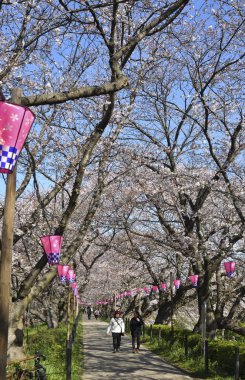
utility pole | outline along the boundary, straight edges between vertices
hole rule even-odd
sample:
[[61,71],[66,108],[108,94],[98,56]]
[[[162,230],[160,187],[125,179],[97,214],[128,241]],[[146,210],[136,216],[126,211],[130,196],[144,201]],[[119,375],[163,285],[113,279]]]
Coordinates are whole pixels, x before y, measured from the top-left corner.
[[[3,219],[2,236],[2,246],[0,266],[0,343],[0,380],[6,380],[7,355],[8,343],[9,313],[11,285],[12,260],[13,244],[14,219],[15,209],[17,163],[15,166],[13,173],[7,175],[7,181],[5,199],[4,215]],[[18,88],[12,90],[12,96],[11,101],[15,104],[21,104],[22,90]]]

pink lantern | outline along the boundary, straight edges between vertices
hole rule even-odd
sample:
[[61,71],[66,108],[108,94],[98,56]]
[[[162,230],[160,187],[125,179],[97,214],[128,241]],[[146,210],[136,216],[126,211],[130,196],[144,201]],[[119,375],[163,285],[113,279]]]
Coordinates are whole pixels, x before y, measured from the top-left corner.
[[166,283],[162,283],[161,286],[162,291],[165,292],[167,288],[167,287]]
[[56,265],[59,263],[61,248],[62,243],[63,239],[63,236],[55,235],[47,235],[49,236],[44,236],[39,239],[41,239],[44,250],[47,255],[49,265]]
[[227,261],[229,262],[224,262],[224,266],[226,271],[226,273],[228,277],[232,277],[234,275],[235,269],[235,262],[233,261]]
[[176,289],[179,289],[180,287],[180,279],[175,279],[173,282]]
[[143,289],[145,293],[148,293],[149,292],[149,288],[145,286]]
[[33,112],[26,107],[9,103],[5,101],[0,101],[0,172],[9,174],[13,172],[15,164],[21,151],[28,134],[35,118]]
[[158,290],[158,286],[154,286],[153,284],[152,289],[152,291],[155,292],[159,291]]
[[65,265],[58,265],[57,267],[58,275],[60,279],[62,282],[66,282],[66,278],[68,270],[69,270],[69,266]]
[[76,282],[72,282],[71,284],[70,282],[70,287],[73,289],[75,289],[77,286]]
[[189,278],[193,286],[193,287],[197,287],[198,279],[198,275],[190,275]]
[[67,273],[67,278],[70,283],[75,283],[76,276],[73,269],[69,269]]

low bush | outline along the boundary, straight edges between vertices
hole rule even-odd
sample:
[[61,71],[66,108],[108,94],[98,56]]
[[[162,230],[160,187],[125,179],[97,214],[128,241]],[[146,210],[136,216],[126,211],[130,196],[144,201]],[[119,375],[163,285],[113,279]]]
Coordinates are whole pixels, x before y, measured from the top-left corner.
[[[66,370],[65,366],[66,360],[66,325],[61,325],[57,328],[53,329],[48,329],[46,325],[43,325],[28,329],[28,340],[27,337],[27,331],[25,331],[25,351],[27,356],[32,355],[37,351],[38,351],[46,356],[46,360],[41,362],[46,368],[47,378],[50,380],[66,380]],[[82,375],[82,326],[79,322],[77,329],[75,340],[72,349],[72,380],[80,380]],[[32,365],[32,362],[28,366]]]
[[[201,335],[185,329],[174,329],[174,334],[171,333],[171,327],[164,325],[147,325],[144,329],[144,333],[143,340],[150,349],[166,359],[171,363],[179,366],[181,369],[189,371],[192,375],[203,376],[205,377],[203,351],[204,349],[204,343]],[[235,368],[235,357],[236,347],[239,347],[240,355],[239,354],[240,368],[240,373],[241,379],[245,379],[245,342],[244,337],[239,336],[239,339],[234,340],[223,340],[220,338],[208,341],[209,353],[209,366],[210,378],[215,379],[221,378],[226,379],[234,378]],[[185,346],[186,336],[188,343],[188,359],[185,355]],[[150,339],[150,334],[152,330],[152,339]],[[161,340],[159,340],[159,331],[161,335]]]
[[221,340],[215,341],[209,341],[209,358],[211,362],[216,363],[217,367],[223,372],[231,375],[234,374],[236,355],[236,347],[240,348],[239,349],[239,353],[240,373],[241,378],[245,379],[245,343],[239,343],[239,346],[236,342]]

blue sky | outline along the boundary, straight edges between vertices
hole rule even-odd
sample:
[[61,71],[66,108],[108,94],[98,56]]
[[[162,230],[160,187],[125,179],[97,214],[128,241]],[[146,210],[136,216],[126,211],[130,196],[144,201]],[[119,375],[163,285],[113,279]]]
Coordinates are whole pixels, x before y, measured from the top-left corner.
[[1,202],[3,202],[5,195],[5,191],[6,187],[5,182],[7,179],[7,175],[5,174],[1,174],[0,177],[0,198]]

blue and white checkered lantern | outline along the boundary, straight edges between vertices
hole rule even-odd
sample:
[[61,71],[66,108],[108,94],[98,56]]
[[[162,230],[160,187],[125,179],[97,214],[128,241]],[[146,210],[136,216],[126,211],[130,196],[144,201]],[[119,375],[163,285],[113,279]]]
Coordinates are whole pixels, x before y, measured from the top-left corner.
[[197,287],[198,281],[198,275],[190,275],[189,278],[193,286],[193,287]]
[[224,262],[224,266],[226,271],[227,276],[230,278],[234,276],[235,272],[235,262],[233,261],[227,261],[229,262]]
[[57,265],[59,264],[61,248],[63,239],[63,236],[55,235],[49,235],[39,238],[41,239],[44,250],[47,255],[47,257],[49,265]]
[[77,289],[77,285],[76,282],[72,282],[74,283],[70,283],[70,285],[74,294],[76,294]]
[[73,269],[69,269],[67,273],[67,278],[70,284],[75,283],[76,276]]
[[180,279],[176,279],[173,281],[175,288],[175,289],[179,289],[180,287]]
[[61,282],[66,282],[68,270],[71,268],[67,265],[57,265],[57,269],[59,278],[60,278]]
[[23,146],[27,136],[33,123],[35,116],[32,111],[25,107],[6,102],[1,100],[0,103],[0,173],[12,173],[15,165]]

